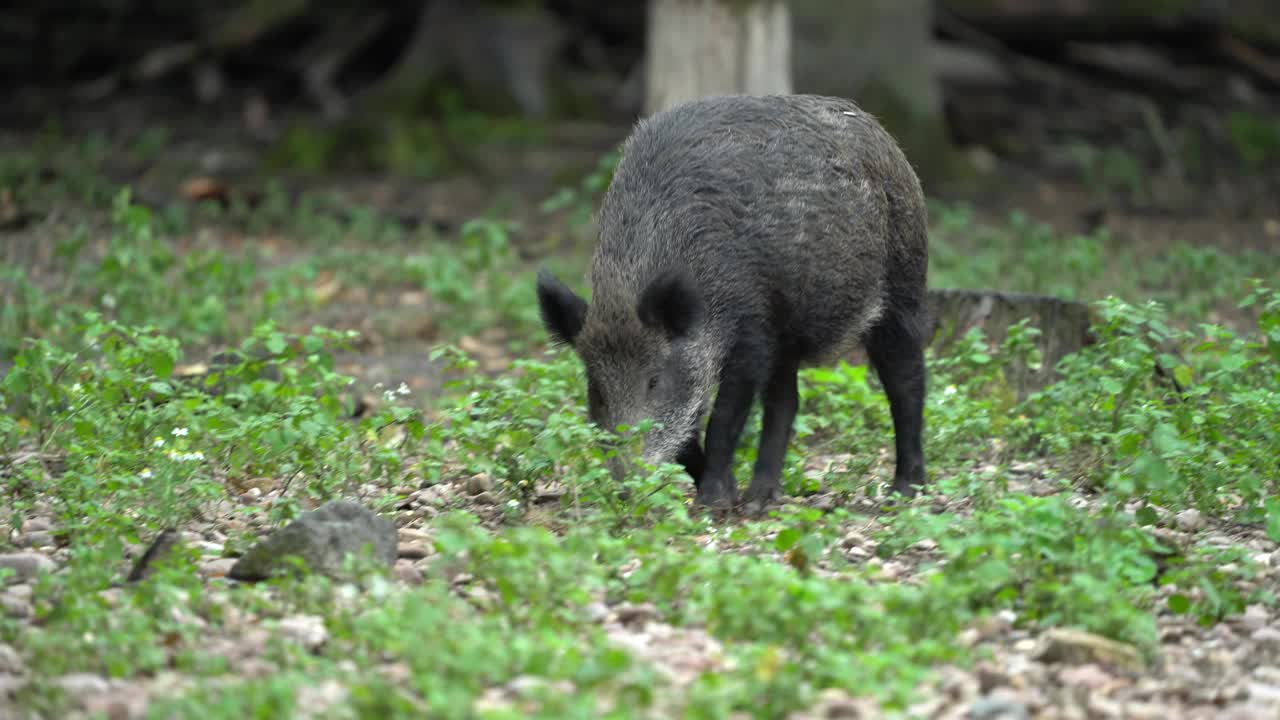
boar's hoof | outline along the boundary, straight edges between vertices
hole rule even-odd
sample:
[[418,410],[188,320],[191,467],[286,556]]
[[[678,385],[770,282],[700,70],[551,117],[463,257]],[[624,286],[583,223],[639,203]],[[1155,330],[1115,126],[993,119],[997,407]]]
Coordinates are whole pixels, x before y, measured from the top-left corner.
[[756,476],[745,494],[743,511],[746,516],[762,516],[767,507],[777,498],[779,489],[778,484],[774,481],[770,481]]
[[904,499],[912,499],[918,495],[923,483],[918,481],[915,482],[899,478],[892,483],[890,490],[890,495],[897,493]]
[[712,510],[719,510],[724,511],[731,510],[735,504],[735,493],[732,487],[727,488],[704,485],[697,490],[696,499],[697,504]]

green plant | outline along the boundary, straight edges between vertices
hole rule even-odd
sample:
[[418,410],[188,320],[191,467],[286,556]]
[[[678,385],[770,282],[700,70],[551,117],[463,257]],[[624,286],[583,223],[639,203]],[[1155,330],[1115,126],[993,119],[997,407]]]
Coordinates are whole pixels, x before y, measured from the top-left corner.
[[582,178],[577,187],[562,187],[544,201],[541,206],[542,212],[553,213],[571,207],[570,222],[578,226],[589,221],[594,208],[598,200],[608,188],[621,157],[621,150],[617,149],[603,155],[594,169]]
[[1228,127],[1231,141],[1237,153],[1246,164],[1256,169],[1273,160],[1276,156],[1280,156],[1280,123],[1243,111],[1235,111],[1228,116]]
[[[1120,495],[1176,506],[1188,501],[1207,511],[1232,509],[1248,521],[1260,520],[1265,499],[1275,494],[1276,460],[1272,450],[1280,436],[1275,420],[1280,394],[1273,353],[1268,344],[1247,340],[1224,328],[1202,325],[1200,333],[1172,329],[1166,324],[1164,311],[1155,303],[1135,306],[1113,299],[1098,304],[1102,317],[1097,344],[1062,361],[1063,379],[1030,398],[1025,411],[1033,439],[1047,452],[1075,454],[1087,463],[1080,470]],[[1275,292],[1258,286],[1246,303],[1263,305],[1259,325],[1272,328],[1276,317]],[[1193,346],[1190,356],[1176,356],[1169,352],[1176,345]]]
[[1110,147],[1099,148],[1083,142],[1079,142],[1069,146],[1068,151],[1077,164],[1087,185],[1100,196],[1112,193],[1127,192],[1133,199],[1141,199],[1144,192],[1143,173],[1144,169],[1138,158],[1124,148]]
[[[143,210],[118,191],[106,235],[87,224],[59,239],[59,274],[38,278],[15,266],[0,268],[5,373],[0,381],[0,491],[13,545],[29,537],[32,517],[51,524],[42,542],[57,544],[58,569],[26,582],[32,614],[0,617],[0,640],[20,653],[32,679],[15,697],[20,710],[60,718],[73,708],[58,676],[83,671],[150,685],[151,716],[203,718],[280,717],[311,711],[330,717],[778,717],[809,708],[823,689],[836,688],[903,710],[940,664],[965,664],[979,655],[961,639],[988,614],[1011,610],[1021,631],[1080,626],[1150,650],[1164,616],[1183,614],[1206,626],[1273,598],[1256,581],[1250,548],[1160,527],[1192,507],[1209,523],[1247,522],[1279,541],[1280,292],[1243,278],[1278,267],[1273,258],[1182,245],[1150,258],[1102,232],[1066,237],[1017,213],[993,228],[962,206],[936,206],[931,282],[1047,292],[1097,301],[1097,343],[1061,361],[1055,382],[1020,400],[1020,380],[1043,363],[1036,326],[1016,323],[999,344],[975,331],[930,354],[926,441],[933,498],[889,505],[862,490],[891,468],[891,416],[873,372],[848,362],[802,372],[801,407],[783,478],[788,497],[763,520],[727,519],[691,506],[691,481],[676,465],[630,465],[620,481],[608,471],[611,454],[633,458],[646,423],[615,436],[592,426],[583,414],[581,368],[567,351],[524,357],[498,375],[448,342],[498,326],[522,343],[541,338],[529,271],[515,250],[517,225],[489,216],[466,223],[453,238],[406,230],[374,211],[352,210],[336,198],[303,193],[295,206],[278,185],[260,205],[165,214]],[[302,575],[250,586],[205,578],[216,557],[238,554],[256,535],[335,495],[358,499],[420,537],[428,557],[411,568],[356,572],[341,580]],[[354,333],[302,325],[297,314],[347,302],[346,290],[413,297],[447,343],[421,361],[448,380],[438,398],[417,398],[405,386],[384,392],[381,405],[353,419],[355,380],[337,358],[352,356]],[[164,527],[179,531],[182,543],[139,583],[120,582],[134,557]],[[691,640],[704,651],[697,669],[669,677],[657,646]],[[616,153],[559,206],[582,214],[608,183]],[[210,224],[272,242],[227,253],[200,231]],[[29,199],[40,197],[32,158],[5,158]],[[1198,321],[1228,301],[1242,320],[1233,328]],[[752,422],[735,468],[745,478],[754,459]],[[137,142],[145,154],[163,143],[153,137]],[[200,367],[214,348],[230,355]],[[60,140],[40,153],[68,154]]]

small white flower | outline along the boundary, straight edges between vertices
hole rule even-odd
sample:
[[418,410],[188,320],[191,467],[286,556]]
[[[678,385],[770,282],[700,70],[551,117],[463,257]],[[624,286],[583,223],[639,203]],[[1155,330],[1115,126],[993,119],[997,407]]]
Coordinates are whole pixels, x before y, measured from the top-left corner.
[[507,506],[513,509],[519,508],[519,503],[517,499],[512,499],[507,502]]
[[396,391],[399,395],[404,396],[411,394],[411,391],[405,382],[401,382],[397,388]]
[[83,390],[82,384],[76,381],[71,388],[71,392],[76,394],[80,394]]
[[165,439],[158,437],[156,437],[153,442],[153,446],[157,448],[162,448],[165,444]]
[[948,396],[956,394],[957,390],[956,386],[952,385],[948,385],[944,390],[944,395]]
[[145,480],[153,478],[152,471],[148,468],[144,468],[139,474],[140,478]]
[[176,437],[184,437],[188,435],[188,428],[184,427],[177,427],[172,430],[172,434]]

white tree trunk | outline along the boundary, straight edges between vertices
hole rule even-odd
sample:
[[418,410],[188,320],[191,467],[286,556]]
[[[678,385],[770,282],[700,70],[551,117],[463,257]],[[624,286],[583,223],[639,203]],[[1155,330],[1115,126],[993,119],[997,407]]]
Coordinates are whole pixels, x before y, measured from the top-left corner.
[[788,94],[792,92],[791,67],[791,27],[789,9],[785,0],[650,0],[647,33],[645,114],[651,114],[696,97],[730,94]]

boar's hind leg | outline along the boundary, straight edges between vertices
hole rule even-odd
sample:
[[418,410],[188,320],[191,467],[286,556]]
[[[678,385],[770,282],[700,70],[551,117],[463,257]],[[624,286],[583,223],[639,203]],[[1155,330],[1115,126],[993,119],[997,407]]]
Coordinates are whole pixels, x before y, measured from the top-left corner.
[[770,378],[764,393],[764,408],[761,434],[753,477],[745,498],[747,503],[746,512],[753,515],[761,513],[767,504],[777,496],[787,447],[791,439],[794,421],[799,404],[797,380],[798,366],[792,362],[779,364]]
[[896,467],[892,490],[906,497],[914,497],[925,481],[925,462],[922,448],[923,410],[925,395],[925,368],[923,346],[920,333],[916,330],[922,323],[913,322],[911,317],[903,313],[889,312],[868,334],[866,345],[867,352],[888,398],[895,430]]

